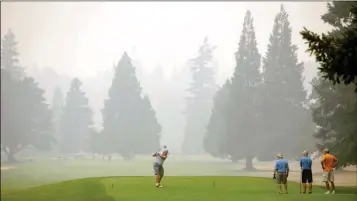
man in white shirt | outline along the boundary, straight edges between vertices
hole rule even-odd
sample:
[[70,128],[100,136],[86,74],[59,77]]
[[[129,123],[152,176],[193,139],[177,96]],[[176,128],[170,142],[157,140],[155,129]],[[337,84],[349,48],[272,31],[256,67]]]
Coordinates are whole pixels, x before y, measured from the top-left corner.
[[155,161],[153,165],[154,172],[155,176],[156,183],[156,187],[160,188],[164,186],[161,185],[161,181],[164,175],[164,171],[163,164],[166,159],[168,155],[168,150],[166,145],[165,145],[162,150],[162,151],[154,153],[152,156],[155,157]]

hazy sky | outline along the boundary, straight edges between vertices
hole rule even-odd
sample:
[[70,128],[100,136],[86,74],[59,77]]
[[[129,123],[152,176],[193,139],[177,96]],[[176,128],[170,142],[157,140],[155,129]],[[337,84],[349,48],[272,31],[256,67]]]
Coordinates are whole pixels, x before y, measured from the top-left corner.
[[[244,16],[247,9],[251,9],[254,19],[254,23],[260,52],[264,55],[270,34],[272,30],[273,20],[280,8],[280,2],[255,2],[251,3],[237,2],[132,2],[58,2],[52,3],[47,2],[15,3],[1,3],[1,37],[8,28],[12,28],[18,38],[21,63],[25,66],[52,67],[58,72],[84,77],[93,75],[97,72],[112,68],[114,62],[118,61],[125,50],[131,53],[135,48],[145,69],[151,70],[160,63],[168,74],[175,67],[182,67],[189,57],[195,56],[199,45],[203,40],[207,35],[213,44],[219,46],[215,54],[219,64],[219,68],[222,73],[229,75],[232,71],[234,64],[233,55],[237,48]],[[284,2],[285,7],[290,15],[290,21],[293,28],[293,42],[299,46],[299,60],[312,60],[305,51],[306,46],[298,33],[305,26],[315,31],[320,32],[327,30],[329,26],[321,21],[320,16],[327,11],[325,2]],[[312,74],[317,71],[307,69],[306,74]]]

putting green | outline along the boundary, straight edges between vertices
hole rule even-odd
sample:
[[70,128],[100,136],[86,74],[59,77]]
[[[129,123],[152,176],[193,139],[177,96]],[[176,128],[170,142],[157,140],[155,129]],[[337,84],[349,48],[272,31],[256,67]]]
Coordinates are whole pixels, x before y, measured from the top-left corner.
[[273,179],[250,177],[165,177],[163,180],[164,188],[155,188],[153,181],[154,177],[106,177],[104,178],[93,178],[73,180],[21,190],[11,191],[2,196],[1,200],[8,201],[187,201],[215,201],[219,200],[230,201],[277,201],[281,200],[296,201],[342,201],[354,201],[356,197],[354,188],[341,187],[337,189],[337,194],[333,195],[323,195],[324,190],[319,187],[314,187],[313,194],[299,195],[299,184],[293,183],[289,183],[289,195],[280,195],[276,193],[276,186]]

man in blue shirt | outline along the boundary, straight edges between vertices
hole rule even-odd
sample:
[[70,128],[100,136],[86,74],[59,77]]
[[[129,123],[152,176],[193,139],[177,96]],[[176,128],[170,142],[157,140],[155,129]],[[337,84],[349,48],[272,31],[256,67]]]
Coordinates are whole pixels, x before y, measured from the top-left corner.
[[287,187],[287,180],[289,173],[289,168],[288,161],[284,159],[283,158],[283,154],[279,153],[277,156],[278,159],[276,161],[274,171],[274,179],[276,179],[276,182],[278,186],[279,194],[282,194],[282,191],[281,184],[284,184],[285,194],[288,194]]
[[304,195],[306,193],[307,183],[309,184],[309,194],[313,193],[312,192],[312,185],[313,179],[312,172],[311,167],[312,169],[312,161],[310,157],[308,156],[308,152],[306,151],[302,152],[303,156],[300,160],[300,166],[302,171],[301,176],[301,180],[303,184],[303,191]]

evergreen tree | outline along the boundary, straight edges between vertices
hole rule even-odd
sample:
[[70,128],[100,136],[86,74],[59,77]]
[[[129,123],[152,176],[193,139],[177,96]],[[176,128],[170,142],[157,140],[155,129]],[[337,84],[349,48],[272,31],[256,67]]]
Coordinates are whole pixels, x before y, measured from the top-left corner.
[[216,85],[214,79],[214,73],[212,63],[213,52],[215,48],[209,44],[207,36],[203,42],[199,49],[199,54],[197,57],[190,60],[190,68],[192,75],[192,82],[188,90],[191,96],[187,98],[187,106],[185,111],[186,121],[184,137],[184,141],[182,145],[182,152],[190,154],[199,154],[204,153],[203,143],[203,139],[206,131],[206,124],[208,123],[210,112],[212,105],[212,99],[216,90]]
[[[54,91],[54,93],[52,101],[52,109],[51,107],[53,118],[54,136],[56,138],[57,142],[59,142],[61,141],[60,136],[60,124],[63,110],[64,104],[64,100],[61,88],[60,87],[56,87]],[[59,148],[58,145],[57,148]],[[55,150],[58,151],[60,150]]]
[[234,73],[232,79],[232,83],[229,88],[230,94],[229,108],[227,125],[228,133],[228,138],[226,146],[228,150],[228,154],[233,162],[246,157],[246,169],[253,169],[252,160],[257,153],[254,152],[259,150],[259,147],[256,147],[263,138],[260,134],[261,121],[260,106],[260,99],[259,97],[262,80],[260,69],[261,57],[258,51],[252,16],[250,11],[247,11],[244,19],[242,32],[239,43],[239,48],[235,55],[236,64]]
[[154,110],[151,106],[149,99],[141,96],[141,87],[136,77],[135,71],[130,58],[125,51],[119,62],[115,69],[115,75],[108,93],[109,97],[105,101],[105,105],[102,111],[103,115],[103,129],[102,133],[108,149],[113,152],[117,152],[123,156],[126,160],[132,158],[135,153],[150,153],[158,148],[161,128],[156,119]]
[[139,122],[138,123],[142,129],[143,130],[138,133],[142,135],[137,140],[138,145],[139,144],[141,145],[137,147],[136,153],[144,154],[151,153],[153,149],[154,150],[160,147],[160,138],[161,126],[158,122],[156,117],[156,113],[151,104],[149,98],[146,94],[141,100],[140,107],[140,117],[138,118]]
[[24,78],[25,74],[23,67],[20,66],[19,61],[19,54],[17,48],[17,42],[15,38],[15,34],[13,33],[11,29],[9,29],[2,40],[1,45],[1,68],[5,69],[14,79],[20,79]]
[[88,100],[85,96],[85,93],[81,89],[82,84],[80,80],[76,78],[74,78],[71,83],[70,89],[67,93],[65,104],[63,108],[62,116],[60,126],[60,137],[61,141],[60,148],[61,153],[65,154],[68,153],[73,153],[79,151],[85,147],[85,141],[88,137],[91,130],[92,123],[92,111],[88,104]]
[[[322,45],[315,47],[321,47],[315,55],[318,62],[321,64],[319,77],[314,79],[312,83],[313,86],[312,97],[316,102],[312,105],[313,119],[317,126],[317,131],[314,135],[319,141],[318,148],[328,147],[334,155],[338,157],[340,162],[339,165],[342,166],[348,164],[356,164],[357,160],[355,154],[357,151],[357,129],[356,125],[357,113],[357,97],[354,91],[355,86],[351,85],[345,85],[348,77],[341,76],[346,79],[344,84],[334,84],[336,80],[329,78],[326,74],[333,72],[333,69],[351,69],[347,73],[353,73],[353,69],[357,66],[356,60],[352,57],[344,57],[347,55],[356,55],[355,50],[351,47],[355,46],[352,40],[349,40],[345,33],[354,29],[354,39],[357,39],[357,33],[355,29],[357,26],[356,21],[356,14],[357,2],[334,2],[328,5],[329,11],[321,18],[326,22],[336,27],[332,33],[331,31],[314,44],[324,44],[330,40],[334,41],[336,49]],[[317,35],[305,30],[302,33],[303,37],[311,42],[316,41]],[[329,55],[331,52],[335,53],[327,60],[321,59],[321,54]],[[316,51],[314,46],[310,45],[310,51]],[[338,43],[348,45],[351,48],[341,45]],[[345,62],[340,62],[342,57]],[[324,68],[332,67],[328,69]]]
[[[316,56],[316,61],[320,63],[321,67],[318,69],[321,71],[323,78],[333,81],[333,85],[342,81],[346,85],[351,83],[355,85],[357,93],[357,51],[356,47],[357,41],[357,3],[352,1],[350,5],[346,2],[335,2],[332,4],[328,4],[329,8],[329,12],[322,17],[325,21],[335,26],[336,29],[331,33],[319,35],[310,31],[305,28],[301,33],[303,37],[307,42],[309,46],[308,51]],[[349,5],[350,9],[347,9]]]
[[207,125],[207,130],[206,134],[204,138],[204,147],[206,152],[215,157],[226,158],[228,154],[233,152],[227,150],[228,147],[226,145],[229,139],[228,136],[229,134],[227,128],[228,117],[229,107],[229,101],[230,97],[229,90],[231,83],[228,79],[225,84],[219,89],[215,95],[214,99],[214,103],[212,109],[210,119]]
[[12,73],[4,69],[1,69],[1,148],[7,156],[9,162],[15,162],[15,154],[31,145],[38,149],[47,150],[51,149],[51,146],[54,141],[52,134],[52,124],[51,112],[43,97],[44,91],[38,87],[33,78],[29,77],[25,77],[24,79],[20,80],[14,78]]
[[[309,112],[304,106],[306,103],[306,92],[303,86],[303,63],[299,63],[297,57],[297,46],[292,44],[291,39],[292,30],[288,19],[288,15],[282,4],[280,11],[276,16],[274,22],[273,30],[269,40],[268,49],[263,63],[264,93],[264,111],[265,135],[270,137],[266,139],[265,147],[266,151],[261,153],[258,158],[261,159],[271,159],[277,152],[283,152],[288,157],[292,157],[301,151],[301,146],[307,146],[296,143],[307,137],[311,134],[306,132],[306,123],[305,119],[309,116]],[[277,145],[277,139],[283,143]]]

